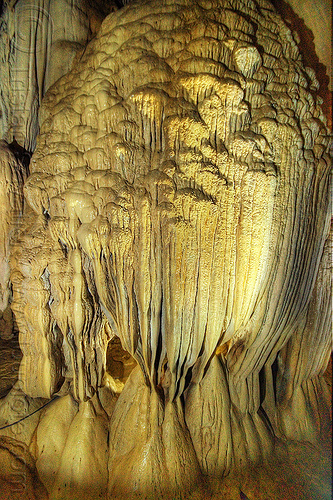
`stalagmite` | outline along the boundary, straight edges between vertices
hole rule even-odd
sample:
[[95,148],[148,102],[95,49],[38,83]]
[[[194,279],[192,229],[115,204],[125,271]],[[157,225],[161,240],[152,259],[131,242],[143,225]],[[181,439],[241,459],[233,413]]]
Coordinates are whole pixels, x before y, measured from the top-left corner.
[[58,470],[70,427],[78,411],[78,405],[69,394],[59,399],[51,406],[45,408],[41,422],[36,431],[36,439],[35,452],[38,457],[36,465],[39,475],[43,483],[49,492],[53,486]]
[[[214,0],[148,0],[128,5],[108,16],[71,71],[56,82],[45,96],[40,112],[40,132],[24,186],[25,206],[19,235],[11,247],[12,308],[18,326],[22,353],[17,397],[48,404],[29,425],[23,439],[36,461],[37,471],[52,500],[97,499],[214,499],[240,497],[223,490],[227,478],[262,469],[268,471],[294,439],[318,447],[325,441],[330,424],[329,393],[323,376],[331,351],[329,312],[330,303],[328,219],[329,131],[315,91],[317,84],[314,74],[304,69],[295,37],[267,0]],[[3,400],[0,412],[7,423],[7,406],[15,395],[15,389]]]

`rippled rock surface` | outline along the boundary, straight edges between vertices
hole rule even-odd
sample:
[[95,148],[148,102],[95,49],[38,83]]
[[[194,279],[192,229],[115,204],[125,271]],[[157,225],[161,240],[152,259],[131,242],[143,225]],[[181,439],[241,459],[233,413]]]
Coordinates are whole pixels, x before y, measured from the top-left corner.
[[41,128],[24,191],[26,203],[21,232],[11,251],[13,294],[12,308],[19,326],[22,357],[19,376],[20,386],[28,398],[61,398],[42,413],[32,442],[38,471],[52,498],[162,498],[209,498],[208,484],[220,484],[223,477],[268,466],[279,457],[281,442],[308,441],[315,448],[328,439],[330,394],[323,375],[330,356],[330,240],[328,236],[328,207],[329,135],[316,93],[318,85],[311,70],[304,67],[293,35],[267,1],[167,1],[133,3],[106,18],[99,32],[72,70],[48,91],[40,112]]

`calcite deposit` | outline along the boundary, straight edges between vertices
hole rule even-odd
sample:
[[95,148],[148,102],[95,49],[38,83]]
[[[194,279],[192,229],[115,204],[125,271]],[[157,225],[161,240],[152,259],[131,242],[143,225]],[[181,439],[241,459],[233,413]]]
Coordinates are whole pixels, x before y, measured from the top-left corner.
[[15,153],[15,148],[10,148],[6,142],[1,140],[0,143],[0,218],[1,222],[0,243],[0,338],[8,338],[12,337],[13,331],[12,310],[10,305],[11,301],[10,267],[10,260],[11,248],[19,230],[19,222],[23,214],[24,199],[23,192],[23,185],[27,176],[27,170],[26,166]]
[[[330,137],[316,92],[318,84],[312,71],[304,66],[293,34],[267,0],[147,0],[129,5],[108,16],[71,71],[50,88],[40,110],[40,131],[24,189],[25,207],[20,231],[11,247],[12,308],[18,326],[23,357],[16,391],[30,403],[52,401],[36,417],[35,432],[24,439],[50,499],[222,499],[211,485],[223,485],[224,478],[273,463],[280,448],[294,440],[318,446],[327,441],[330,418],[330,394],[323,376],[331,353],[329,201],[328,181]],[[301,490],[294,496],[275,491],[276,498],[310,498]],[[227,498],[242,498],[239,491]]]
[[0,138],[10,142],[15,139],[30,152],[34,150],[39,129],[38,120],[38,113],[41,102],[48,88],[69,70],[74,59],[83,51],[86,44],[96,33],[103,18],[116,7],[114,0],[95,0],[91,2],[87,0],[5,0],[0,2],[0,61],[1,67],[0,90]]

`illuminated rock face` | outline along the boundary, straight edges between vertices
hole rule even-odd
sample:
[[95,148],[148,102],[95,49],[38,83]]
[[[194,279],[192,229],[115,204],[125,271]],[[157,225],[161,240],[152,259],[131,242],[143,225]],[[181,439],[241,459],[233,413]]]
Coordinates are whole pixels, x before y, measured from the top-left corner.
[[[319,443],[326,429],[329,395],[322,376],[330,353],[329,315],[319,313],[329,306],[328,264],[329,251],[327,215],[328,197],[328,132],[313,90],[317,85],[311,72],[304,69],[294,37],[267,1],[193,1],[181,0],[132,4],[105,19],[97,38],[90,43],[78,64],[48,92],[41,110],[41,129],[24,191],[27,204],[23,230],[12,253],[13,308],[19,325],[23,358],[19,374],[23,390],[30,397],[51,398],[62,386],[62,398],[41,415],[34,446],[37,468],[52,498],[186,498],[195,489],[198,498],[206,498],[201,486],[203,475],[219,478],[271,458],[277,436]],[[120,339],[127,368],[115,379],[107,370],[107,348],[116,338]],[[321,413],[314,395],[320,393]]]
[[18,222],[23,212],[24,201],[23,190],[23,185],[27,176],[27,170],[5,141],[0,141],[0,218],[1,222],[0,245],[0,337],[9,339],[12,335],[13,331],[12,313],[10,305],[11,299],[10,270],[10,249],[18,232]]
[[4,0],[0,6],[0,58],[1,66],[0,93],[0,138],[11,142],[14,138],[29,151],[34,151],[38,129],[38,112],[42,99],[48,88],[69,70],[76,55],[83,51],[88,41],[96,32],[103,18],[116,7],[113,0],[96,0],[92,2],[84,0],[18,0]]

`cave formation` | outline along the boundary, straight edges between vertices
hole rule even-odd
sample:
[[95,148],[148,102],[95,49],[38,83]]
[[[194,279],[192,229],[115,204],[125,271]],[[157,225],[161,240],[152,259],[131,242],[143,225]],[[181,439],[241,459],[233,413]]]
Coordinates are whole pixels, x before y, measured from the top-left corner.
[[329,178],[331,138],[315,71],[304,64],[296,36],[268,0],[146,0],[136,2],[38,1],[3,2],[1,22],[0,145],[0,325],[1,329],[0,398],[0,498],[66,500],[95,499],[232,500],[317,500],[330,498],[331,394],[325,373],[331,356],[331,255]]

